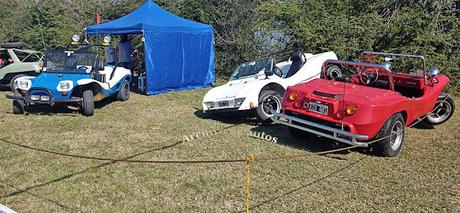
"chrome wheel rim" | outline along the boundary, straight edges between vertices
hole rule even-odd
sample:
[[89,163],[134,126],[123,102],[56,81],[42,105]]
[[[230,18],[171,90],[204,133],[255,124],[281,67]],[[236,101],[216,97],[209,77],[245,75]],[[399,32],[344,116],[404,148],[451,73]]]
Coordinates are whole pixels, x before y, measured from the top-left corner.
[[263,111],[267,116],[271,116],[272,115],[271,111],[280,112],[281,108],[281,103],[279,99],[275,96],[274,95],[270,95],[265,98],[262,103],[262,107]]
[[397,121],[393,126],[391,130],[390,139],[390,143],[392,150],[396,151],[397,150],[399,149],[402,143],[403,137],[404,132],[403,134],[404,127],[402,122],[401,121]]
[[444,121],[449,118],[449,114],[450,115],[452,110],[452,106],[446,101],[438,101],[436,104],[435,110],[428,114],[428,119],[435,123],[440,123]]

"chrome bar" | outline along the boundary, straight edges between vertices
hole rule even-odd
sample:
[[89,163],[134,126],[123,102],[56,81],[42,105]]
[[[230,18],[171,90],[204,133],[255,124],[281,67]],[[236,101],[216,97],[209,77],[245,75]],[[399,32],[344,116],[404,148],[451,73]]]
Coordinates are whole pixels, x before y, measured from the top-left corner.
[[[357,142],[357,140],[369,140],[369,136],[355,134],[338,129],[316,123],[305,120],[291,116],[280,113],[272,112],[273,116],[271,118],[274,122],[280,124],[295,128],[301,130],[312,133],[316,135],[331,139],[340,142],[348,144],[354,146],[364,147],[368,147],[368,142]],[[332,133],[333,135],[322,132],[302,126],[294,124],[292,121],[297,122],[303,124],[307,126],[313,127],[327,131]],[[339,137],[338,135],[348,136],[352,138],[351,140]]]

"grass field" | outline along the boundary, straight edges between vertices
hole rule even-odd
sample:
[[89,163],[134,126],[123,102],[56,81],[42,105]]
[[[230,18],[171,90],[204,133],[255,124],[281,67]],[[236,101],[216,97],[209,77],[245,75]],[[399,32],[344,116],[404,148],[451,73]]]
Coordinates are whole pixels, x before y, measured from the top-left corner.
[[[0,138],[35,147],[79,155],[138,160],[199,160],[244,159],[249,153],[257,157],[293,155],[310,153],[333,148],[328,142],[314,140],[306,141],[294,138],[281,126],[259,126],[251,119],[240,117],[213,119],[205,119],[200,112],[201,100],[207,89],[177,92],[150,97],[133,94],[128,102],[111,102],[102,104],[93,117],[86,117],[60,109],[39,113],[38,111],[24,115],[12,115],[11,102],[4,97],[7,92],[0,92]],[[381,158],[359,151],[321,156],[311,155],[291,160],[256,162],[252,165],[251,190],[252,212],[460,212],[460,117],[458,111],[447,124],[430,128],[407,128],[404,148],[397,158]],[[20,212],[235,212],[244,211],[245,163],[233,163],[204,165],[148,164],[94,161],[57,156],[17,147],[0,142],[0,203]],[[277,138],[277,143],[249,137],[250,131],[263,132]],[[211,135],[184,142],[184,136],[219,130]]]

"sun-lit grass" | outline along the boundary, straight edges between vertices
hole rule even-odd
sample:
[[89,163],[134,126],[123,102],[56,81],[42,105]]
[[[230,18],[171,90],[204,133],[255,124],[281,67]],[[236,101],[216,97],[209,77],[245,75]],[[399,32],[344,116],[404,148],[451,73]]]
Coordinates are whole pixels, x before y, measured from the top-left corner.
[[[191,91],[176,92],[150,97],[133,94],[128,102],[110,102],[97,110],[94,117],[84,117],[78,114],[59,109],[41,113],[36,112],[24,115],[12,115],[11,102],[3,97],[7,92],[0,92],[0,138],[36,147],[74,154],[102,157],[149,160],[197,160],[242,159],[249,154],[259,156],[277,156],[307,153],[330,149],[331,145],[320,141],[304,141],[292,137],[283,126],[261,126],[246,118],[205,119],[200,112],[201,100],[207,89]],[[360,151],[324,156],[310,155],[300,159],[263,162],[255,161],[252,167],[251,190],[251,202],[254,212],[376,212],[426,211],[458,212],[460,196],[460,165],[458,157],[460,152],[459,113],[447,123],[432,129],[408,128],[402,153],[396,158],[379,158]],[[0,202],[20,212],[66,212],[71,211],[94,212],[236,212],[244,210],[244,163],[201,165],[165,165],[91,161],[50,155],[5,144],[0,142]],[[250,131],[264,132],[278,138],[278,143],[261,140],[248,136]],[[182,137],[216,130],[223,130],[219,133],[182,143]]]

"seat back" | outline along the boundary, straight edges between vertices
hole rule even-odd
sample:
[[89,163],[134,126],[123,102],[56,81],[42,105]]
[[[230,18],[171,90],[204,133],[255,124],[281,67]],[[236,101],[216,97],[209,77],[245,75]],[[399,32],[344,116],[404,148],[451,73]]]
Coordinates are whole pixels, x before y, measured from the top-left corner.
[[285,78],[288,78],[292,76],[298,72],[302,67],[304,64],[303,56],[302,53],[295,53],[295,54],[291,56],[290,61],[291,59],[292,63],[288,72]]

